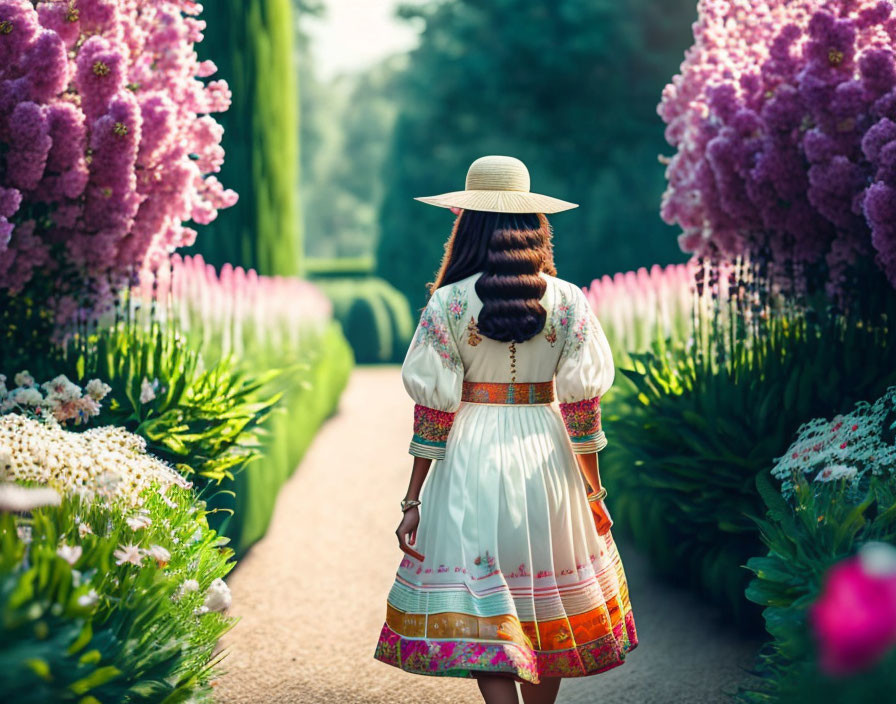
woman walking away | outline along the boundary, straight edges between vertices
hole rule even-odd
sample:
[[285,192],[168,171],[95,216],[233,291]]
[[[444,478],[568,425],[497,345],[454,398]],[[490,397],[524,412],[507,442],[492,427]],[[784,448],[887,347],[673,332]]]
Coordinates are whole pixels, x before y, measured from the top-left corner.
[[609,526],[596,453],[608,443],[601,427],[600,400],[614,381],[614,366],[608,341],[581,288],[556,276],[548,215],[576,205],[529,191],[529,173],[521,160],[487,155],[470,166],[464,191],[418,199],[458,212],[437,277],[402,366],[403,384],[415,403],[410,453],[415,457],[397,536],[404,553],[387,599],[385,619],[373,657],[414,674],[476,678],[486,704],[518,703],[516,681],[526,704],[553,704],[562,678],[594,675],[620,665],[638,642],[624,571]]

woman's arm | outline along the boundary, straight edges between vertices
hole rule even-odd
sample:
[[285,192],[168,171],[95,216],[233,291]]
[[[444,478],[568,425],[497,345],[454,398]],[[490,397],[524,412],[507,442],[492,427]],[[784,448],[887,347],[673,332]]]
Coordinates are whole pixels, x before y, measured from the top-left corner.
[[[416,543],[416,534],[420,518],[419,508],[415,506],[404,512],[402,519],[396,531],[400,547],[405,550]],[[410,480],[405,499],[412,500],[418,499],[422,485],[427,475],[432,462],[430,458],[415,456]]]
[[420,491],[432,463],[432,459],[423,457],[415,456],[414,458],[412,472],[407,492],[404,498],[408,500],[414,500],[419,499]]
[[597,452],[576,454],[579,466],[590,488],[590,493],[598,492],[602,488],[600,479]]

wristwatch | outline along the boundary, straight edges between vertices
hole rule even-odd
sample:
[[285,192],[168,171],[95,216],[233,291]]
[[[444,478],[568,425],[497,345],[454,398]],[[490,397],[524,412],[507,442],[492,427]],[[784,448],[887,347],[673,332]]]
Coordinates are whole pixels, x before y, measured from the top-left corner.
[[404,512],[413,507],[421,505],[421,501],[416,499],[405,499],[401,501],[401,510]]

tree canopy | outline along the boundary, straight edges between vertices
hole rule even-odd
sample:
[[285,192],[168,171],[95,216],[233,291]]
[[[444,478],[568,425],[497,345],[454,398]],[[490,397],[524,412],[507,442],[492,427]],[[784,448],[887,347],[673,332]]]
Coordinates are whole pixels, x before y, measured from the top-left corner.
[[669,150],[656,109],[663,88],[680,65],[695,15],[693,0],[672,0],[661,4],[645,0],[556,0],[550,3],[532,3],[525,0],[444,0],[400,8],[402,17],[424,24],[420,46],[411,52],[406,70],[395,78],[393,97],[399,112],[381,174],[384,189],[376,251],[378,272],[407,294],[415,308],[425,301],[425,282],[432,280],[452,224],[451,212],[422,204],[412,197],[462,189],[468,165],[484,154],[507,154],[524,160],[531,172],[532,190],[579,203],[579,208],[553,216],[555,257],[559,276],[584,284],[601,275],[648,264],[683,260],[674,231],[659,218],[659,205],[665,182],[659,155]]

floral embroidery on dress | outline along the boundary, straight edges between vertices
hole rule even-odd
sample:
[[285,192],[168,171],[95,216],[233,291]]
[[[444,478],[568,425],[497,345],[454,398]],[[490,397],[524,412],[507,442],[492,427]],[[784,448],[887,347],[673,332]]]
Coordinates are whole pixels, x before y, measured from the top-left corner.
[[431,408],[420,404],[415,404],[414,410],[413,441],[423,444],[445,446],[455,413]]
[[596,396],[592,398],[574,402],[559,404],[559,409],[571,441],[576,442],[583,442],[594,439],[601,430],[600,396]]
[[561,359],[567,358],[576,359],[589,334],[589,311],[587,311],[577,320],[573,329],[567,333],[567,337],[560,355]]
[[457,353],[451,337],[451,333],[446,322],[441,315],[441,311],[436,302],[427,306],[422,313],[415,344],[430,344],[440,356],[443,366],[452,370],[462,366],[462,361]]
[[558,330],[567,330],[569,325],[571,304],[568,300],[565,291],[560,291],[560,301],[553,308],[550,319],[544,330],[544,337],[553,347],[558,338]]
[[478,324],[472,315],[466,327],[467,333],[467,343],[471,346],[477,346],[481,342],[482,338],[478,331]]
[[480,572],[480,578],[490,576],[495,570],[496,559],[494,555],[490,555],[487,549],[484,554],[476,557],[473,562],[478,568]]
[[446,306],[448,314],[456,321],[459,321],[465,314],[467,307],[466,288],[455,286]]

